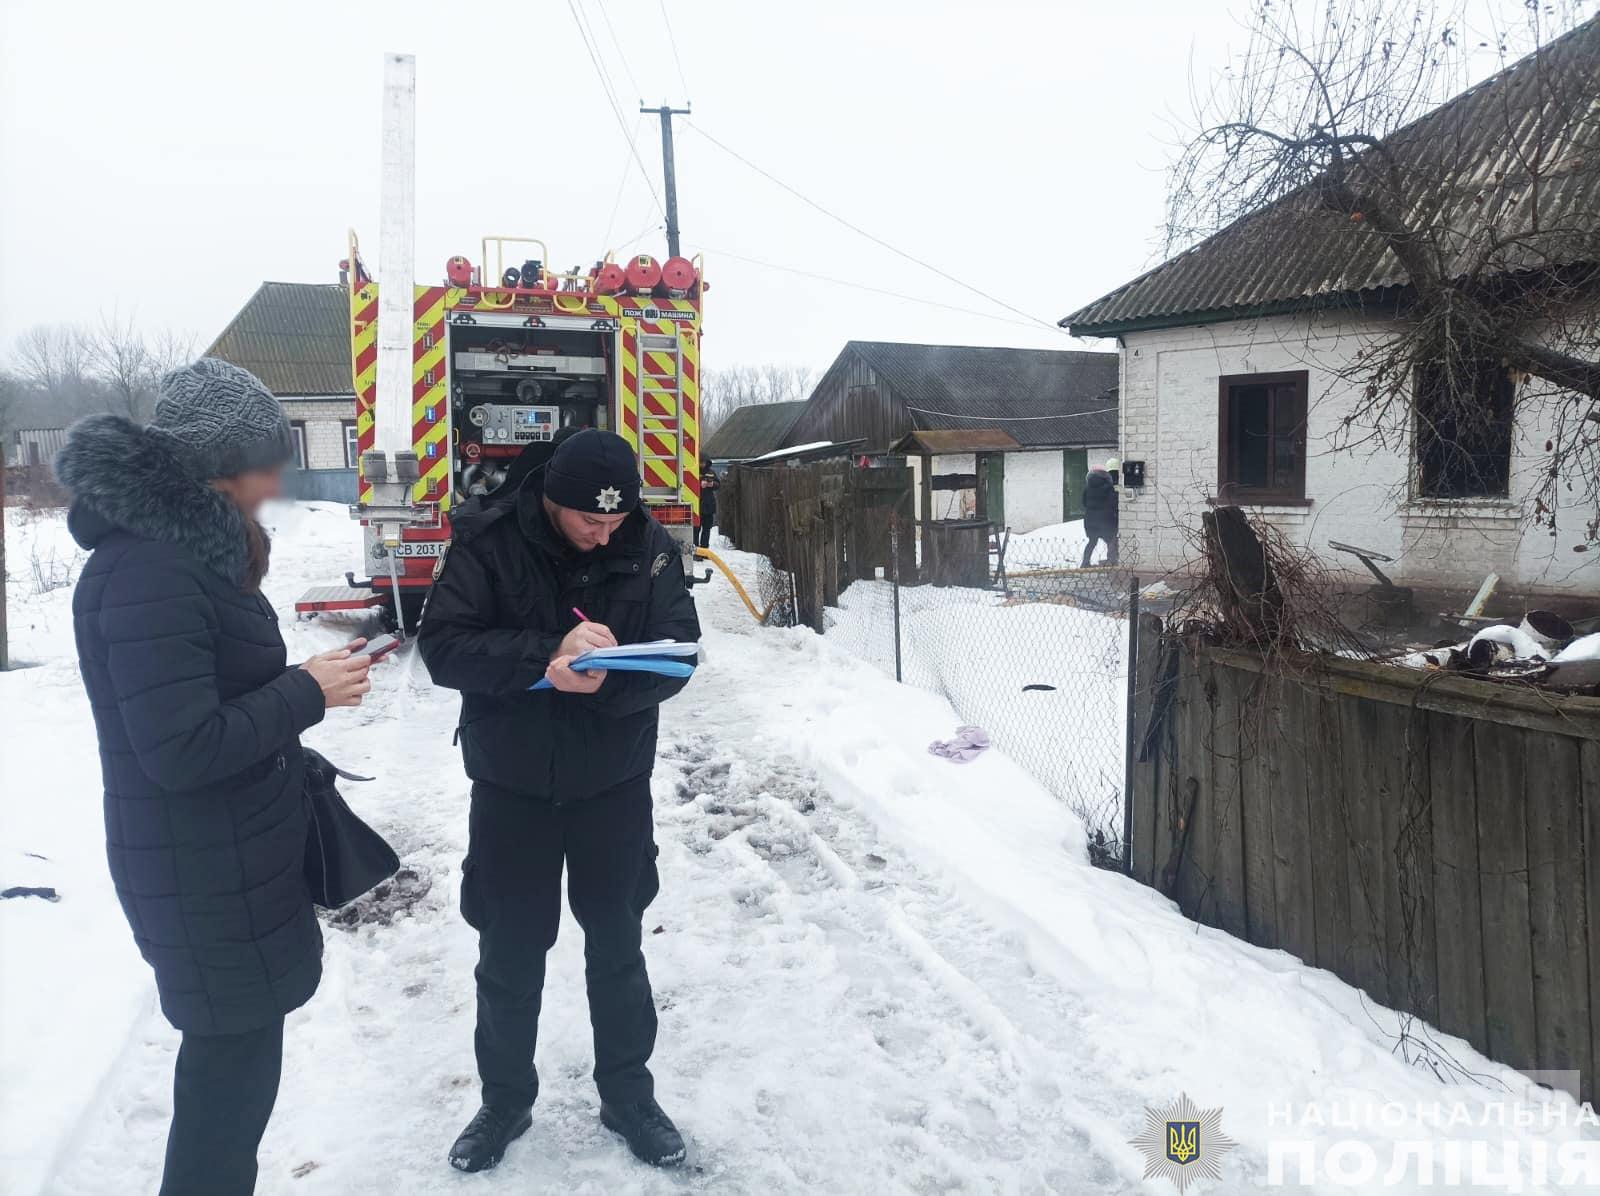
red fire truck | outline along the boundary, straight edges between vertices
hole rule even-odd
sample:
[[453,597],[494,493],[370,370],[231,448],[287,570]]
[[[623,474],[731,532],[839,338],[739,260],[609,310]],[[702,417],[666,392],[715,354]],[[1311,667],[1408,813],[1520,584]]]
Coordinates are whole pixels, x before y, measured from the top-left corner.
[[351,354],[360,461],[358,502],[351,509],[364,527],[362,560],[346,576],[346,585],[314,588],[296,604],[300,614],[377,607],[398,626],[413,627],[449,541],[451,509],[473,498],[508,491],[534,456],[543,456],[560,429],[595,427],[621,434],[637,452],[644,501],[691,557],[699,504],[698,388],[704,284],[700,262],[676,255],[675,202],[669,185],[667,236],[675,251],[663,263],[646,253],[619,262],[609,253],[589,267],[557,272],[544,242],[520,237],[484,237],[476,263],[463,255],[450,257],[437,284],[415,285],[415,58],[393,53],[384,55],[380,253],[377,272],[368,272],[353,231],[342,270],[349,298]]

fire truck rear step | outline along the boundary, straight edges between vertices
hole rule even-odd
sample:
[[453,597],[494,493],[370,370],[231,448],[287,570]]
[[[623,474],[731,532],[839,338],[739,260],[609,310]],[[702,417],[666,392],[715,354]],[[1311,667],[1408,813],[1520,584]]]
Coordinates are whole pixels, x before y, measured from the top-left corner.
[[352,588],[347,585],[311,587],[296,601],[295,609],[297,613],[304,614],[325,612],[362,610],[382,605],[388,599],[371,588]]

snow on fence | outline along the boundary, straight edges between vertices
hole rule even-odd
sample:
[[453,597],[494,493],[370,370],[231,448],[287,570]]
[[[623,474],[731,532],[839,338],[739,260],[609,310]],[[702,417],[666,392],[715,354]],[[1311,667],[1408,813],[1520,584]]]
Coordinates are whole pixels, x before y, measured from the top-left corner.
[[1139,630],[1133,727],[1131,875],[1175,898],[1186,915],[1262,946],[1281,948],[1360,987],[1376,1000],[1413,1016],[1396,1050],[1452,1080],[1468,1079],[1429,1026],[1463,1037],[1482,1053],[1519,1069],[1581,1073],[1582,1099],[1594,1101],[1600,1066],[1600,701],[1338,658],[1277,659],[1163,637],[1160,621],[1146,615]]

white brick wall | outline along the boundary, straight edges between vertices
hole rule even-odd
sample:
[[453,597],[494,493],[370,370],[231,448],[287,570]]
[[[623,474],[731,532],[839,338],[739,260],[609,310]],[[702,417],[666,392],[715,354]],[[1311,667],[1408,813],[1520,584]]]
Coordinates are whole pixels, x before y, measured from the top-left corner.
[[1003,459],[1004,522],[1017,534],[1062,522],[1064,490],[1062,449],[1005,453]]
[[1327,550],[1331,538],[1401,558],[1388,572],[1398,582],[1421,586],[1475,587],[1491,569],[1510,587],[1561,592],[1600,591],[1600,553],[1573,553],[1589,511],[1561,511],[1556,532],[1531,526],[1523,511],[1544,460],[1545,426],[1519,426],[1513,451],[1511,502],[1424,506],[1409,499],[1411,441],[1405,427],[1386,428],[1387,442],[1334,449],[1334,435],[1355,401],[1349,385],[1335,375],[1375,327],[1346,319],[1315,319],[1295,316],[1125,334],[1121,365],[1120,416],[1123,459],[1146,461],[1146,484],[1141,490],[1123,489],[1120,524],[1123,558],[1147,569],[1178,569],[1190,558],[1189,540],[1198,530],[1207,498],[1217,491],[1218,379],[1222,375],[1302,370],[1309,372],[1306,492],[1310,507],[1257,507],[1256,511],[1355,580],[1371,580],[1353,558]]
[[301,399],[287,398],[282,404],[290,420],[305,425],[308,469],[342,469],[350,467],[346,459],[344,423],[355,419],[354,399]]

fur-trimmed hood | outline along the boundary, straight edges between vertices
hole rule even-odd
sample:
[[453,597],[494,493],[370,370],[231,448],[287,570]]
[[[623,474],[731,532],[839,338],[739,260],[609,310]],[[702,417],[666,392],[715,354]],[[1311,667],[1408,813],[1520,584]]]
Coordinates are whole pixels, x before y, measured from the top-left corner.
[[236,586],[245,586],[249,553],[246,518],[232,500],[190,471],[180,446],[160,429],[140,426],[121,416],[102,414],[87,417],[73,426],[55,464],[56,477],[74,496],[68,527],[80,545],[90,550],[116,530],[179,547]]

